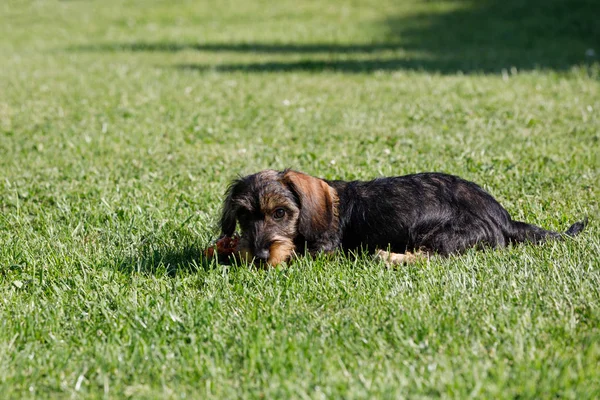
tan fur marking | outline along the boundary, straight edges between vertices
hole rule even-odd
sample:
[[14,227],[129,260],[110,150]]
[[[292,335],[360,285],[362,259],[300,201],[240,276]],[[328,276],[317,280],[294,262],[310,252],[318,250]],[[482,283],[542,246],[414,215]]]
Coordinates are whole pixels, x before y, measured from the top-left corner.
[[333,227],[337,226],[337,207],[338,199],[334,189],[329,186],[325,181],[296,171],[288,171],[285,175],[284,179],[292,183],[298,192],[301,198],[303,210],[309,215],[313,229],[320,231],[325,231]]
[[267,263],[271,266],[275,266],[279,264],[288,260],[293,255],[295,247],[292,241],[285,239],[287,240],[278,240],[273,243],[270,247],[270,256]]
[[264,213],[269,213],[273,211],[277,208],[288,204],[289,200],[280,195],[267,193],[260,198],[261,207],[261,211]]

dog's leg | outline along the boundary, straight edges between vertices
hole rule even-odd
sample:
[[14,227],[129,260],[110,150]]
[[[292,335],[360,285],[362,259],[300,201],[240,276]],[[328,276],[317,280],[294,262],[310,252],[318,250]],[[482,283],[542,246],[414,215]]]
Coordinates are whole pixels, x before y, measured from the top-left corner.
[[395,253],[382,250],[378,249],[375,254],[375,258],[378,260],[381,260],[388,265],[392,266],[404,264],[413,263],[419,259],[426,258],[428,254],[419,251],[414,253],[407,252],[405,253]]
[[270,255],[267,263],[271,266],[275,266],[282,263],[287,261],[291,258],[294,253],[295,247],[292,241],[283,237],[278,239],[275,243],[271,245],[270,250]]

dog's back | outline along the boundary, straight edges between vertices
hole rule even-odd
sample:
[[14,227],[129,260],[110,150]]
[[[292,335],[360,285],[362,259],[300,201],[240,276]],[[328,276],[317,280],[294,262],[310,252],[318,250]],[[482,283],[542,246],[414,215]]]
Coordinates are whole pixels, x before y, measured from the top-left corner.
[[[550,237],[560,237],[559,233],[545,230],[536,226],[512,220],[508,212],[489,194],[476,184],[458,177],[441,173],[421,173],[397,177],[377,179],[365,182],[359,181],[348,182],[336,181],[327,182],[338,192],[343,247],[349,249],[363,248],[370,251],[380,248],[388,248],[395,253],[419,249],[444,255],[460,252],[471,246],[504,246],[511,242],[531,241],[538,242]],[[573,234],[579,233],[585,223],[577,223],[571,229]]]

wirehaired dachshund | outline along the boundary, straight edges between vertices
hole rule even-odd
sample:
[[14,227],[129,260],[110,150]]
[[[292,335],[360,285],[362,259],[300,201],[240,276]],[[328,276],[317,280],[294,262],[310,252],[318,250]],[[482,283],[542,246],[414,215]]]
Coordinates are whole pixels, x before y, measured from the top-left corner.
[[[467,248],[503,247],[509,244],[525,242],[539,243],[549,239],[560,239],[563,234],[511,219],[509,214],[494,198],[475,183],[445,173],[422,173],[363,181],[323,180],[290,169],[282,171],[266,170],[234,180],[228,188],[220,221],[222,236],[232,236],[238,223],[242,232],[235,252],[238,258],[274,265],[288,261],[294,254],[328,252],[340,249],[347,251],[363,250],[376,255],[391,264],[410,262],[421,256],[435,253],[444,256],[463,252]],[[583,230],[587,220],[574,223],[564,234],[573,237]]]

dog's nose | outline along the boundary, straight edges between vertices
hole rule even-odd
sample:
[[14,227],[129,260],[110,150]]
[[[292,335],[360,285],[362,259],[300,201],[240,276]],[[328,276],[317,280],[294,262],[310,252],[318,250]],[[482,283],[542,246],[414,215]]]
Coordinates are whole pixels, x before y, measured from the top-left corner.
[[266,249],[257,249],[254,253],[254,257],[258,259],[263,261],[267,261],[269,257],[270,253],[268,248],[264,248]]

